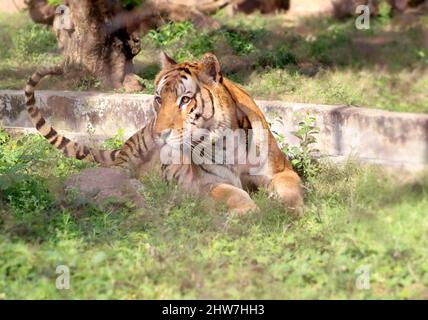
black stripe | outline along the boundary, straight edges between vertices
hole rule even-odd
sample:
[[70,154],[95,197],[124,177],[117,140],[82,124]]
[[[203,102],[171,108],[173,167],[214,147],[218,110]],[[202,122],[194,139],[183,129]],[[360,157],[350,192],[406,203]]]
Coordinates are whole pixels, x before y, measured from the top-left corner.
[[38,82],[35,81],[31,78],[33,77],[30,77],[27,82],[27,84],[33,87],[34,87],[36,86]]
[[134,148],[132,144],[131,145],[130,140],[128,140],[125,144],[126,147],[127,145],[130,150],[132,154]]
[[[131,157],[126,151],[125,153],[123,149],[122,149],[119,155],[119,158],[122,158],[123,162],[124,161],[130,160],[131,158]],[[124,158],[126,159],[123,160],[123,158]]]
[[115,150],[110,153],[110,157],[111,161],[115,161],[116,160],[116,156],[119,151],[120,153],[120,150]]
[[40,118],[40,120],[36,123],[36,127],[38,131],[39,130],[44,126],[46,122],[45,122],[44,118]]
[[122,154],[119,156],[119,160],[124,161],[122,162],[126,162],[130,160],[132,158],[127,154]]
[[53,128],[51,126],[51,128],[48,134],[47,133],[44,137],[49,140],[51,138],[57,134],[57,131]]
[[59,146],[58,145],[58,149],[62,149],[61,150],[71,141],[68,138],[64,137],[63,138]]
[[31,97],[29,96],[33,95],[33,92],[29,91],[25,91],[25,96],[27,97]]
[[35,103],[35,99],[34,95],[32,96],[26,101],[26,105],[28,106],[29,105],[34,105]]
[[83,149],[81,153],[79,149],[79,151],[76,157],[79,160],[81,160],[85,158],[90,152],[89,148],[87,146],[83,146]]
[[33,113],[37,111],[37,108],[33,106],[29,106],[31,107],[27,107],[29,108],[27,109],[30,115],[33,116]]
[[59,136],[56,136],[50,143],[53,145],[55,145],[59,138]]
[[230,91],[227,86],[224,86],[224,87],[230,96],[230,97],[235,104],[237,105],[237,103]]
[[207,90],[209,94],[210,99],[213,107],[214,107],[214,98],[210,90]]
[[205,109],[205,102],[201,91],[199,95],[201,101],[202,107],[202,115]]
[[147,147],[146,142],[146,138],[144,138],[144,135],[141,135],[141,140],[143,141],[144,149],[145,147],[146,151],[150,149],[148,148]]
[[196,110],[197,106],[198,105],[195,105],[190,109],[189,114],[191,114]]
[[198,166],[201,170],[209,174],[219,177],[221,177],[221,176],[203,167],[205,166],[201,165],[199,166]]

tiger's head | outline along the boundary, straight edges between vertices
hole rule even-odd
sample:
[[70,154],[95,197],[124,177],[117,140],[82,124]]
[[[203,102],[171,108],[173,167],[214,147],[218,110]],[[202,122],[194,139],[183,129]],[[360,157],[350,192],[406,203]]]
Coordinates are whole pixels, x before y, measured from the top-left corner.
[[155,92],[154,105],[157,115],[154,130],[159,145],[167,145],[173,148],[179,148],[188,137],[194,144],[193,137],[200,137],[200,131],[210,132],[209,137],[205,137],[208,143],[214,143],[219,137],[217,133],[223,128],[232,128],[236,126],[235,111],[233,107],[234,101],[224,85],[219,61],[215,55],[209,53],[205,54],[201,61],[178,63],[162,52],[161,57],[162,68],[155,81]]

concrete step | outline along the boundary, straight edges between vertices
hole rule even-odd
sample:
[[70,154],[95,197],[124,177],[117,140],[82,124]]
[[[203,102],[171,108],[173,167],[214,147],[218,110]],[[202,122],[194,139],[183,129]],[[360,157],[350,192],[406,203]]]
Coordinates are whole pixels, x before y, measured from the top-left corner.
[[[274,130],[284,134],[290,143],[296,144],[300,141],[292,134],[300,121],[309,115],[315,117],[320,130],[315,147],[320,150],[321,154],[336,160],[352,158],[367,162],[402,168],[419,170],[428,164],[428,115],[422,114],[391,112],[381,110],[342,106],[289,103],[278,101],[257,101],[271,123]],[[93,92],[45,91],[36,91],[36,100],[46,118],[57,130],[62,130],[71,137],[83,142],[103,140],[116,134],[121,127],[124,131],[126,138],[143,126],[155,115],[152,106],[153,96],[142,94],[112,94]],[[0,90],[0,124],[14,132],[35,132],[25,109],[23,91]]]

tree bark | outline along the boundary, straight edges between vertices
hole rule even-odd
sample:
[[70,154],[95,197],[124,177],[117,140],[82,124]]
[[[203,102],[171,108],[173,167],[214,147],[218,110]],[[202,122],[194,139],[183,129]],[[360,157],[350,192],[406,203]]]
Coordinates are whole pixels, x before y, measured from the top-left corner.
[[27,6],[31,19],[36,23],[51,25],[53,23],[55,12],[55,8],[54,8],[48,4],[46,0],[26,0],[25,3]]
[[264,13],[272,12],[281,9],[288,9],[290,0],[145,0],[142,5],[132,10],[128,10],[122,7],[120,0],[63,0],[63,4],[55,8],[49,6],[47,0],[26,0],[30,15],[35,22],[39,23],[52,24],[57,37],[58,46],[65,58],[65,66],[70,66],[88,72],[101,81],[104,87],[111,88],[123,88],[127,91],[136,91],[141,90],[142,86],[134,72],[133,58],[141,51],[139,34],[142,27],[148,29],[156,28],[167,21],[176,21],[191,20],[197,28],[219,28],[219,23],[207,15],[227,6],[236,11],[251,12],[255,10],[259,10]]
[[128,91],[137,91],[143,88],[134,72],[133,57],[140,52],[140,39],[137,32],[128,32],[126,26],[115,23],[115,17],[124,10],[121,6],[119,1],[99,0],[95,1],[89,0],[68,0],[68,6],[62,5],[56,8],[54,23],[54,29],[57,37],[58,45],[64,56],[66,66],[73,66],[88,72],[100,80],[105,87],[112,88],[124,88]]

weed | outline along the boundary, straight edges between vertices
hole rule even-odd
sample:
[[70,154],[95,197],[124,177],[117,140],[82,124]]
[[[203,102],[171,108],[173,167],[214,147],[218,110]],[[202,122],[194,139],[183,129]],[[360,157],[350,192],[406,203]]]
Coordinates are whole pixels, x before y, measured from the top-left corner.
[[189,34],[193,29],[193,24],[187,20],[183,22],[173,23],[168,23],[164,25],[157,30],[151,30],[147,36],[156,43],[159,47],[164,47],[168,45],[181,39]]
[[[290,160],[293,167],[299,175],[305,178],[315,177],[319,170],[319,164],[315,157],[319,155],[319,150],[318,150],[312,146],[316,143],[316,136],[319,132],[319,128],[316,124],[316,117],[307,115],[301,122],[299,122],[297,130],[291,133],[300,140],[299,145],[292,145],[287,142],[285,136],[281,133],[274,131],[273,132],[277,140],[280,147]],[[283,121],[282,117],[276,117],[276,121],[283,125]]]
[[124,129],[120,128],[119,127],[118,131],[115,136],[112,137],[104,141],[102,145],[101,143],[101,148],[103,148],[111,150],[119,149],[122,147],[125,140],[124,137]]
[[377,19],[381,24],[385,25],[390,23],[392,14],[392,7],[386,0],[382,0],[379,4],[379,13]]

